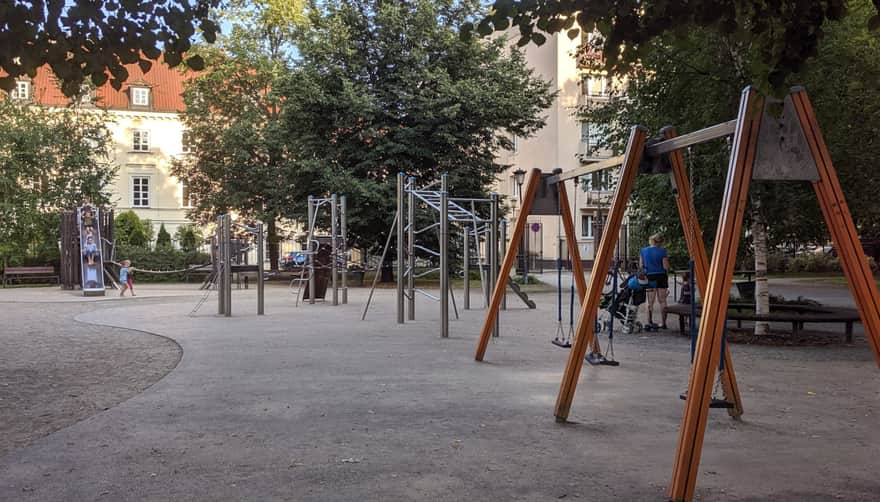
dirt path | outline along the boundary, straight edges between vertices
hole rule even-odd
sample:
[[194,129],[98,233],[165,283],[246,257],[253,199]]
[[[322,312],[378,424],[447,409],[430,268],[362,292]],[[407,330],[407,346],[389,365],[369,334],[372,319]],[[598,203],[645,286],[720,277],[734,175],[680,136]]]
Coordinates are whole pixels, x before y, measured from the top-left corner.
[[88,304],[0,303],[0,396],[0,455],[29,444],[33,441],[109,408],[139,393],[161,378],[177,365],[183,352],[176,343],[166,338],[131,330],[88,325],[74,320],[75,316],[84,312],[115,306],[95,303]]

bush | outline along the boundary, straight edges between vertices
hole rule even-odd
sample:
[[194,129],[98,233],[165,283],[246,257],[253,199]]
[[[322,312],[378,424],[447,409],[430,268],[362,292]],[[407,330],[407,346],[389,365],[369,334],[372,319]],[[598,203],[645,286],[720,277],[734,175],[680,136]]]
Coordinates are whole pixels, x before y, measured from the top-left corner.
[[114,221],[115,227],[115,238],[117,245],[138,246],[149,246],[153,236],[152,225],[149,220],[141,220],[134,211],[129,210],[120,213],[116,216]]
[[171,236],[167,231],[164,224],[165,223],[161,223],[157,236],[156,245],[157,248],[171,248]]
[[782,273],[786,272],[787,258],[781,253],[772,253],[768,255],[767,264],[767,272],[775,274]]
[[826,253],[811,253],[809,254],[800,254],[789,260],[786,266],[786,272],[790,272],[794,273],[801,272],[815,273],[820,272],[841,272],[839,259]]
[[[120,262],[126,259],[130,260],[134,268],[147,270],[162,271],[178,270],[186,268],[192,265],[198,265],[210,263],[210,256],[204,253],[194,252],[187,252],[169,247],[158,247],[154,250],[138,246],[124,245],[118,245],[116,251],[116,261]],[[185,274],[181,272],[172,274],[157,274],[145,272],[138,272],[137,279],[141,282],[171,282],[184,280]]]
[[178,227],[175,235],[180,247],[184,252],[191,253],[195,252],[197,250],[203,239],[201,232],[194,225],[189,224]]

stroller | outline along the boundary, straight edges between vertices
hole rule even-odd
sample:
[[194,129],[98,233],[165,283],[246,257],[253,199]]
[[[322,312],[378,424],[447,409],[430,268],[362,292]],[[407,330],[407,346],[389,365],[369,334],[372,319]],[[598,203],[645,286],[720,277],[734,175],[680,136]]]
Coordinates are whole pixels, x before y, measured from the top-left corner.
[[618,291],[612,290],[602,295],[599,306],[600,311],[597,321],[599,331],[610,331],[612,327],[612,319],[623,326],[623,333],[628,334],[642,332],[642,325],[637,319],[639,306],[647,301],[647,289],[654,287],[650,283],[643,271],[628,276]]

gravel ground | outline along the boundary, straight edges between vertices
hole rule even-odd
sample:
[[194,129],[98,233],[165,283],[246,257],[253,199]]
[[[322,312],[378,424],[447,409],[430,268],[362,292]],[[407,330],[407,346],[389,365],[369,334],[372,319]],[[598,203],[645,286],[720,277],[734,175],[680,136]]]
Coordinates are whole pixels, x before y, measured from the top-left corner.
[[161,378],[178,364],[182,352],[178,344],[167,338],[133,330],[89,325],[75,321],[74,317],[81,313],[107,307],[109,302],[88,304],[36,303],[0,303],[4,329],[0,331],[0,455],[16,448],[27,446],[35,440],[109,408],[139,393]]

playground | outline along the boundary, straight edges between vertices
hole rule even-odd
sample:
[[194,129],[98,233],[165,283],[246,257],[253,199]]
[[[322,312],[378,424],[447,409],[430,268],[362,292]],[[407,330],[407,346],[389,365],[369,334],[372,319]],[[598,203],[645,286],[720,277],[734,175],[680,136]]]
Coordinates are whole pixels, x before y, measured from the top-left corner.
[[[15,332],[3,330],[3,368],[17,367],[32,383],[20,399],[37,400],[23,413],[4,405],[4,435],[52,410],[56,395],[67,398],[78,415],[32,435],[4,442],[0,464],[0,500],[168,500],[194,497],[205,500],[559,500],[664,500],[683,403],[677,397],[688,377],[689,340],[675,331],[622,335],[615,341],[620,367],[588,366],[568,424],[555,423],[552,408],[568,352],[548,343],[555,328],[554,292],[535,294],[536,311],[512,301],[501,315],[501,336],[492,340],[486,364],[473,362],[473,349],[483,315],[478,294],[473,292],[474,310],[461,311],[446,340],[439,336],[439,308],[425,296],[417,298],[420,319],[396,326],[394,291],[377,289],[367,321],[359,321],[369,288],[351,288],[347,306],[323,303],[295,308],[288,288],[270,283],[266,288],[266,316],[257,316],[254,290],[233,290],[236,314],[228,319],[209,311],[187,316],[200,294],[193,285],[141,285],[138,298],[96,298],[50,288],[3,289],[1,301]],[[877,418],[880,380],[861,325],[856,325],[855,343],[818,347],[731,346],[747,414],[735,422],[721,409],[710,413],[696,497],[701,500],[872,500],[878,491]],[[72,350],[87,343],[84,333],[101,338],[102,357],[79,359]],[[826,301],[850,301],[845,286],[822,286]],[[69,375],[104,374],[87,389]],[[15,403],[15,382],[5,381],[2,397]],[[53,373],[25,372],[53,360]],[[783,294],[799,284],[773,285]]]

